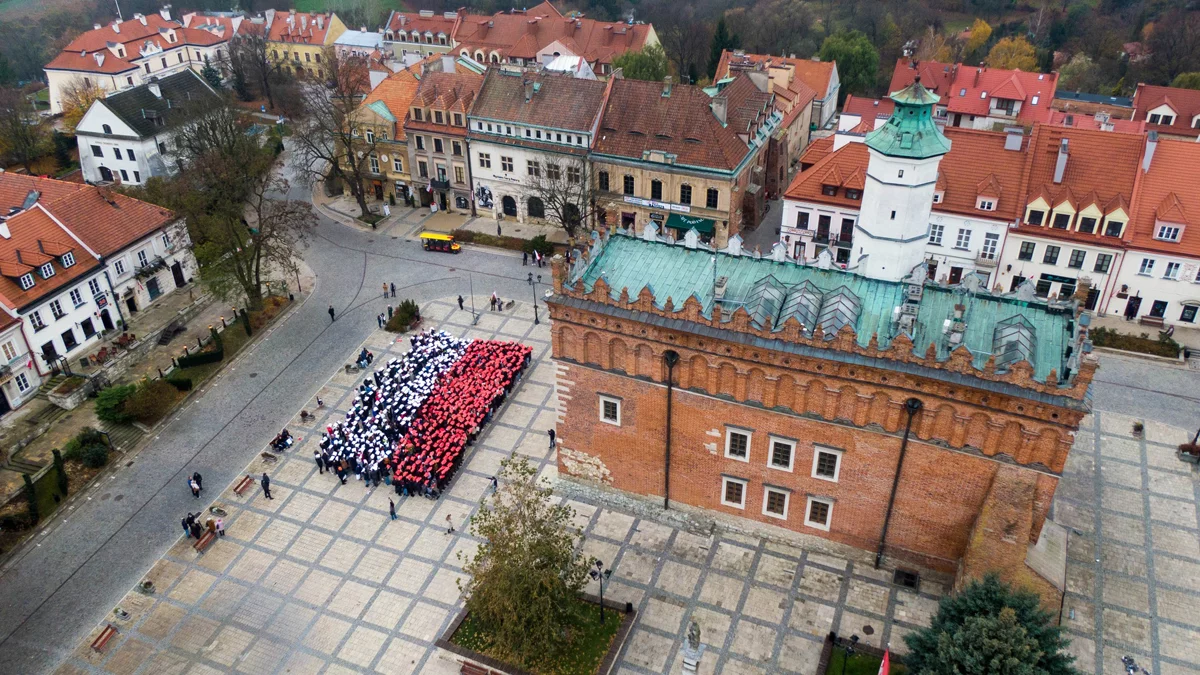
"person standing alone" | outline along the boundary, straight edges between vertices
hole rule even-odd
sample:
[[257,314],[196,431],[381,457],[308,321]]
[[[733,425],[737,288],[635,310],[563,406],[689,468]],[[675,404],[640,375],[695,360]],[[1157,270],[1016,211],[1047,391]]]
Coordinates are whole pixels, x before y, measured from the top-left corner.
[[332,304],[330,304],[327,311],[331,319],[331,323],[335,321],[335,312],[334,308]]
[[274,498],[270,495],[270,480],[266,472],[263,472],[261,480],[261,485],[265,498],[270,500]]

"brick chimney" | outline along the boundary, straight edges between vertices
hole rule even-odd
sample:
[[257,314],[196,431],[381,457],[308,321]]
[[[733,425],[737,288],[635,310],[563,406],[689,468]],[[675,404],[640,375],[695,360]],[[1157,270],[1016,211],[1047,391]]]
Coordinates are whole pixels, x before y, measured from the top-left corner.
[[1053,180],[1054,184],[1061,184],[1063,180],[1066,167],[1069,156],[1068,139],[1062,138],[1060,144],[1057,156]]
[[726,124],[727,118],[727,108],[728,102],[726,97],[720,95],[713,98],[710,106],[714,115],[723,125]]
[[534,91],[534,82],[528,78],[523,81],[524,94],[525,102],[527,103],[531,101]]

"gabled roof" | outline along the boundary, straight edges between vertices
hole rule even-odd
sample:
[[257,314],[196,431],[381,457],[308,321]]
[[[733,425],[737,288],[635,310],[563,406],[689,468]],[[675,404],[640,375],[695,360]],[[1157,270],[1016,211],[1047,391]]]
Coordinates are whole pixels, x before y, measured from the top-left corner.
[[430,12],[423,16],[418,12],[409,12],[393,11],[390,15],[386,24],[386,30],[392,31],[394,35],[403,31],[409,35],[415,31],[423,35],[428,32],[435,36],[439,34],[452,35],[455,25],[459,18],[458,14],[452,13],[450,17],[440,14]]
[[998,180],[993,172],[977,184],[977,196],[1000,198],[1001,190]]
[[[463,69],[452,72],[427,72],[421,78],[413,99],[414,105],[453,112],[467,113],[483,81],[483,77],[473,72]],[[450,126],[449,121],[440,125],[429,120],[415,121],[408,114],[405,119],[406,130],[419,130],[434,131],[466,136],[467,128]]]
[[820,138],[813,139],[801,155],[800,159],[801,165],[813,165],[833,151],[834,139],[833,135]]
[[[568,74],[538,73],[513,73],[494,68],[489,68],[477,96],[473,115],[490,120],[584,132],[590,132],[602,108],[607,84],[600,81],[575,78]],[[525,97],[525,81],[531,82],[531,95],[528,102]]]
[[[1137,193],[1134,198],[1134,213],[1126,237],[1133,248],[1192,257],[1200,256],[1200,222],[1191,223],[1190,219],[1200,215],[1200,193],[1195,188],[1195,167],[1200,166],[1200,143],[1170,139],[1159,139],[1148,169],[1142,176]],[[1179,242],[1160,241],[1154,238],[1157,221],[1185,224]]]
[[1051,110],[1048,123],[1052,125],[1093,129],[1103,129],[1105,125],[1112,125],[1110,130],[1127,133],[1143,133],[1146,126],[1145,122],[1121,119],[1109,116],[1069,112],[1058,110]]
[[728,127],[740,134],[752,134],[770,115],[774,109],[774,97],[772,93],[760,90],[747,73],[738,73],[734,81],[723,88],[716,96],[725,98],[727,105],[726,122]]
[[1015,120],[1028,124],[1048,121],[1057,86],[1058,74],[1029,73],[1018,70],[994,69],[982,66],[976,67],[935,62],[915,62],[907,58],[901,58],[896,62],[889,90],[894,92],[904,88],[920,76],[922,84],[942,97],[942,103],[950,112],[988,117],[992,98],[1023,101]]
[[[388,76],[368,94],[363,103],[392,123],[392,137],[398,141],[405,141],[404,121],[420,83],[416,69],[405,68]],[[387,111],[389,115],[383,115],[380,107]]]
[[181,16],[181,22],[185,28],[209,32],[224,39],[228,39],[239,32],[243,23],[246,19],[243,15],[226,12],[189,12]]
[[1155,211],[1155,215],[1158,220],[1176,223],[1187,223],[1188,221],[1182,204],[1178,196],[1173,192],[1169,192],[1159,204]]
[[[149,42],[166,51],[186,45],[209,46],[228,41],[233,31],[218,31],[216,26],[188,28],[182,23],[156,13],[145,16],[139,14],[127,21],[118,20],[82,33],[71,42],[44,67],[49,70],[64,70],[105,74],[123,73],[138,68],[134,61],[140,58],[140,50]],[[174,31],[176,41],[168,42],[167,36],[169,31]],[[190,21],[195,22],[195,13],[184,16]]]
[[[143,138],[149,137],[172,129],[188,118],[189,112],[205,102],[218,102],[221,98],[194,70],[186,69],[175,74],[111,94],[95,103],[108,109]],[[154,94],[150,88],[157,83],[161,95]]]
[[858,189],[859,178],[854,179],[854,185],[847,185],[847,176],[853,177],[864,172],[869,160],[869,151],[864,143],[852,142],[824,156],[806,171],[801,172],[795,176],[785,192],[785,198],[795,200],[841,206],[856,210],[861,208],[861,199],[848,199],[844,189],[838,189],[836,196],[823,195],[823,187],[828,186],[835,186],[839,188]]
[[156,39],[160,34],[160,29],[177,29],[183,26],[179,22],[165,18],[155,12],[142,18],[134,18],[127,21],[115,20],[107,25],[83,32],[64,47],[62,51],[71,52],[107,50],[108,44],[113,43],[131,46],[130,51],[135,58],[137,53],[136,45],[147,39]]
[[843,113],[861,116],[864,120],[873,119],[878,116],[889,117],[894,109],[894,102],[889,98],[873,99],[848,95],[843,106]]
[[730,172],[735,170],[750,153],[750,148],[732,129],[721,124],[710,109],[711,99],[701,88],[690,85],[675,85],[669,96],[663,96],[663,83],[624,79],[612,80],[612,88],[594,147],[596,153],[642,160],[645,153],[656,151],[675,156],[675,164]]
[[[740,50],[724,50],[718,64],[714,81],[736,73],[735,71],[748,69],[760,63],[764,64],[767,68],[778,67],[791,67],[794,73],[793,82],[799,82],[812,91],[815,97],[824,98],[828,91],[836,71],[836,62],[827,62],[791,57],[747,53]],[[799,88],[789,84],[789,88],[802,92]]]
[[[84,249],[39,204],[4,221],[11,235],[6,238],[0,236],[0,296],[9,306],[20,309],[71,284],[80,277],[99,266],[99,260]],[[45,253],[44,248],[48,242],[56,251],[72,252],[76,263],[66,268],[52,255]],[[51,262],[54,268],[54,275],[45,280],[37,272],[38,266]],[[17,279],[26,274],[34,274],[34,285],[28,289],[22,289]]]
[[312,45],[323,45],[335,15],[331,13],[305,12],[296,12],[292,10],[288,12],[277,12],[270,26],[267,39],[274,42],[307,44]]
[[[1134,111],[1133,119],[1146,122],[1146,129],[1159,131],[1161,133],[1194,137],[1200,134],[1200,129],[1192,128],[1192,121],[1195,116],[1200,115],[1200,90],[1183,89],[1139,83],[1133,99]],[[1163,105],[1167,105],[1176,113],[1171,125],[1148,123],[1148,112]]]
[[453,38],[459,49],[473,55],[479,49],[487,55],[494,51],[507,58],[535,59],[540,51],[555,42],[570,46],[575,55],[585,58],[590,64],[611,63],[614,58],[627,51],[640,50],[649,43],[654,29],[648,24],[630,24],[622,22],[603,22],[583,17],[564,17],[558,9],[547,1],[528,9],[497,13],[491,16],[466,15],[455,25]]

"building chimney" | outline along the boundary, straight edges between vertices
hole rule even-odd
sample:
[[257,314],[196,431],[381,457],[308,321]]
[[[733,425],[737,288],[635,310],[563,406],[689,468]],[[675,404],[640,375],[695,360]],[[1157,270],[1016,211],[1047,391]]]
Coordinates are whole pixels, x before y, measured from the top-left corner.
[[718,96],[713,98],[710,106],[714,115],[723,125],[726,124],[727,114],[727,106],[728,102],[726,96]]
[[148,84],[148,88],[151,93],[157,98],[161,99],[162,97],[161,87],[160,86],[157,78],[152,78]]
[[672,89],[673,81],[673,77],[668,75],[663,78],[663,84],[662,97],[670,97]]
[[1008,151],[1020,151],[1023,139],[1023,129],[1020,127],[1011,127],[1005,129],[1006,136],[1004,149]]
[[1068,139],[1064,138],[1061,140],[1057,156],[1053,181],[1054,183],[1059,184],[1063,181],[1065,171],[1069,155],[1068,144]]
[[123,20],[119,19],[115,20],[111,26],[113,31],[116,33],[120,34],[120,25]]
[[1152,160],[1158,141],[1158,132],[1152,130],[1147,133],[1145,150],[1143,157],[1142,168],[1143,172],[1147,172],[1151,165]]
[[172,6],[168,4],[163,6],[159,11],[160,16],[167,21],[171,21],[171,10],[170,12]]
[[526,79],[523,82],[525,102],[530,102],[534,92],[534,84],[532,80]]
[[451,54],[446,54],[441,57],[442,65],[442,71],[448,73],[452,73],[456,72],[456,58]]
[[[319,14],[316,18],[317,30],[324,30],[324,16]],[[366,32],[364,27],[363,32]]]

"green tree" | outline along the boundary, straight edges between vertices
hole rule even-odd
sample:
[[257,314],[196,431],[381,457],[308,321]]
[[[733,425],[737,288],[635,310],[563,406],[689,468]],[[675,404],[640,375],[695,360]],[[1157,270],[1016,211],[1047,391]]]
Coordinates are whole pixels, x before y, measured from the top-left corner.
[[1186,72],[1178,75],[1173,79],[1170,86],[1175,88],[1192,89],[1200,90],[1200,72]]
[[2,53],[0,53],[0,87],[11,87],[15,85],[17,81],[17,77],[16,73],[7,57]]
[[639,51],[627,51],[614,59],[612,66],[622,68],[623,76],[627,79],[658,81],[662,80],[669,72],[669,64],[663,48],[657,44],[652,44]]
[[68,494],[69,482],[69,478],[66,471],[62,455],[58,449],[52,449],[53,462],[57,473],[57,487],[61,495],[65,496]]
[[739,36],[730,32],[726,23],[725,17],[722,15],[718,22],[711,41],[708,74],[709,78],[713,78],[724,51],[736,49],[741,46],[741,41]]
[[1066,90],[1094,91],[1099,83],[1099,68],[1091,58],[1085,52],[1079,51],[1071,59],[1059,69],[1059,88]]
[[215,90],[220,90],[223,86],[221,73],[207,58],[201,71],[201,75],[208,84]]
[[464,567],[468,579],[458,584],[467,598],[466,607],[475,623],[490,639],[490,654],[528,670],[536,670],[537,665],[555,661],[573,648],[569,629],[579,593],[587,580],[590,563],[575,546],[583,531],[573,524],[574,509],[555,503],[552,489],[539,482],[537,471],[525,458],[503,460],[498,476],[500,487],[470,521],[470,532],[483,542]]
[[879,63],[879,54],[865,34],[856,30],[834,33],[823,41],[819,54],[821,61],[836,62],[841,84],[839,100],[844,100],[846,94],[851,93],[859,94],[868,90],[875,84]]
[[50,151],[50,130],[47,121],[37,113],[21,91],[14,89],[2,89],[0,93],[0,157],[5,157],[23,166],[27,173],[33,173],[32,164]]
[[1061,628],[1052,621],[1052,615],[1041,607],[1039,597],[1031,592],[1013,589],[992,573],[981,580],[973,581],[957,594],[943,598],[930,626],[910,633],[904,638],[911,652],[904,661],[912,673],[976,675],[998,673],[1016,675],[1079,675],[1072,665],[1075,657],[1066,653],[1067,640],[1062,637]]
[[77,142],[75,137],[53,130],[52,137],[53,151],[57,165],[60,170],[64,170],[71,166],[73,160],[71,152],[77,148]]
[[989,52],[984,62],[987,66],[992,68],[1036,72],[1038,63],[1036,49],[1023,37],[1004,37],[996,43]]

